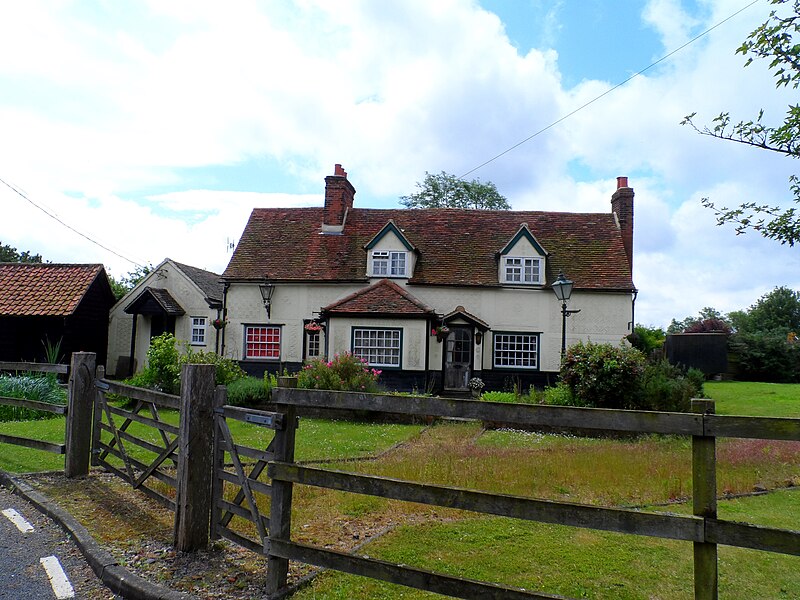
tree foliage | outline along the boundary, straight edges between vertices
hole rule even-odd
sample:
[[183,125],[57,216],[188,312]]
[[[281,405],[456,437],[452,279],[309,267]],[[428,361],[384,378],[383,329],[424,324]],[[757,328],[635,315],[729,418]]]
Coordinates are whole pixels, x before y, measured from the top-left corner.
[[495,185],[490,182],[482,182],[478,179],[466,181],[443,171],[439,174],[433,174],[426,172],[423,182],[417,182],[418,192],[400,197],[402,206],[413,209],[422,208],[448,208],[498,210],[510,210],[511,207],[506,198],[499,193]]
[[154,269],[153,264],[147,265],[138,265],[124,277],[117,279],[113,277],[109,277],[111,287],[116,299],[119,300]]
[[734,323],[738,332],[746,334],[764,334],[773,333],[785,339],[790,332],[800,333],[800,292],[781,286],[765,294],[746,311],[731,313],[731,319]]
[[6,244],[0,244],[0,262],[42,263],[43,261],[40,254],[33,254],[29,251],[18,252],[16,248]]
[[[750,33],[748,37],[735,52],[747,57],[745,66],[749,66],[756,59],[766,59],[775,78],[777,88],[788,87],[797,88],[800,84],[800,44],[794,40],[796,36],[800,37],[800,0],[770,0],[773,5],[791,5],[791,11],[773,10],[767,20]],[[772,126],[763,123],[763,110],[753,119],[740,121],[733,125],[728,112],[720,113],[712,122],[712,126],[698,126],[693,122],[696,112],[684,118],[682,124],[690,126],[701,134],[780,153],[793,158],[800,158],[800,104],[789,105],[783,124]],[[720,207],[706,197],[701,202],[716,213],[718,225],[734,223],[737,235],[752,229],[767,238],[792,246],[800,240],[800,212],[794,207],[787,208],[758,202],[746,202],[736,208]],[[795,204],[800,203],[800,180],[795,174],[789,178],[789,188]]]
[[667,329],[667,333],[671,334],[678,333],[701,333],[720,332],[729,333],[732,328],[726,316],[716,309],[712,307],[704,307],[695,318],[690,316],[680,320],[672,319],[671,323]]

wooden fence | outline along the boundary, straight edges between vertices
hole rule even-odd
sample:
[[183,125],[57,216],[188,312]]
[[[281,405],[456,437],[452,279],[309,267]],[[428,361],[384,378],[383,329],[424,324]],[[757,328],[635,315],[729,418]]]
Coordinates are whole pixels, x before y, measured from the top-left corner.
[[668,413],[507,404],[437,398],[388,396],[278,388],[273,391],[273,399],[281,413],[292,414],[300,407],[332,408],[350,411],[373,411],[423,416],[467,418],[513,426],[539,426],[639,433],[686,435],[692,436],[693,515],[679,515],[542,500],[369,476],[303,466],[293,462],[294,420],[287,417],[285,429],[275,431],[276,459],[268,467],[273,493],[268,544],[268,594],[274,598],[284,594],[289,559],[460,598],[551,598],[555,596],[490,583],[474,581],[293,542],[290,536],[292,485],[299,484],[534,521],[692,542],[694,551],[694,587],[696,600],[717,599],[718,572],[717,548],[720,544],[800,556],[800,532],[717,519],[716,500],[716,437],[729,437],[800,441],[800,419],[740,417],[715,415],[712,400],[693,400],[693,413]]
[[65,442],[61,444],[16,436],[0,434],[0,442],[17,445],[53,453],[65,455],[65,474],[69,477],[79,477],[88,474],[92,407],[94,399],[93,391],[96,357],[94,353],[79,352],[72,355],[70,365],[21,362],[0,362],[0,371],[68,374],[67,405],[63,406],[28,400],[0,396],[0,404],[53,413],[67,416],[65,430]]

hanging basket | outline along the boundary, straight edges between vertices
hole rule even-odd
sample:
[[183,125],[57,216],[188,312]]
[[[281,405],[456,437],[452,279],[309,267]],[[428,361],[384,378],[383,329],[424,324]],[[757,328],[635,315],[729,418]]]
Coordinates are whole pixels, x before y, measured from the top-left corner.
[[227,325],[228,321],[223,319],[214,319],[212,322],[212,326],[217,330],[223,329],[226,325]]

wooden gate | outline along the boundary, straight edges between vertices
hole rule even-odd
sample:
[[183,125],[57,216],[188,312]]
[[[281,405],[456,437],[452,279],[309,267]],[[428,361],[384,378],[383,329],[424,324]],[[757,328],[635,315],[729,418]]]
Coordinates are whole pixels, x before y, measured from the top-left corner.
[[[104,379],[101,374],[95,384],[98,390],[96,399],[92,447],[92,465],[103,467],[171,510],[175,511],[176,469],[176,453],[179,443],[179,425],[165,422],[159,409],[180,410],[180,397],[118,383]],[[131,400],[134,404],[129,408],[109,403],[109,393]],[[155,479],[160,485],[150,481]],[[139,425],[132,430],[134,423]]]
[[[213,540],[223,537],[255,552],[264,553],[268,552],[269,520],[265,513],[271,505],[272,486],[261,479],[262,475],[266,478],[266,469],[269,462],[276,459],[276,437],[272,438],[264,450],[236,444],[228,423],[229,419],[277,431],[284,430],[285,421],[284,414],[229,406],[215,408],[214,423],[214,474],[212,482],[211,536]],[[230,525],[234,517],[244,519],[244,525],[236,528],[240,531],[250,531],[249,535],[234,531]]]

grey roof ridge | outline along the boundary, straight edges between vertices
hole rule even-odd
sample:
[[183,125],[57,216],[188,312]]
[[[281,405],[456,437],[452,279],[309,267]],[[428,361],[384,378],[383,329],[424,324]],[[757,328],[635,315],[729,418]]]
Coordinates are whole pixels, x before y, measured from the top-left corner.
[[98,544],[85,527],[78,522],[73,516],[26,483],[15,478],[7,472],[0,470],[0,483],[31,503],[35,508],[55,521],[74,541],[99,579],[114,593],[131,600],[194,600],[194,596],[173,590],[151,582],[127,570],[107,551]]

